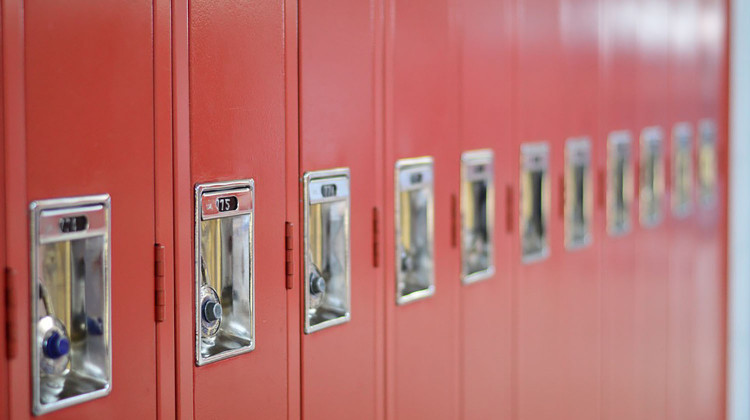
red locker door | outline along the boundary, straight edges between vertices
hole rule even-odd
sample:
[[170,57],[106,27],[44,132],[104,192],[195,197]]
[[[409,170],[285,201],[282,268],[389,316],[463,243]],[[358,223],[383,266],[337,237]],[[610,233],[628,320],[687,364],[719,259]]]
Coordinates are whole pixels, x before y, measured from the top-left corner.
[[[190,131],[189,168],[178,165],[177,184],[185,187],[176,190],[178,252],[176,257],[178,355],[178,389],[192,389],[192,393],[182,393],[180,410],[183,416],[199,418],[231,418],[243,415],[267,419],[287,418],[287,297],[285,283],[285,230],[286,198],[285,155],[284,3],[280,0],[264,2],[189,1]],[[193,227],[193,188],[199,183],[253,179],[255,196],[254,215],[254,304],[255,350],[197,367],[195,360],[195,334],[194,271],[194,255],[192,243]],[[181,142],[176,153],[179,161],[186,148]],[[183,366],[191,366],[186,375]]]
[[[373,86],[376,75],[374,48],[376,43],[373,2],[342,0],[331,0],[322,2],[301,2],[299,11],[300,29],[300,181],[304,178],[300,203],[309,203],[310,212],[300,209],[300,268],[303,326],[301,342],[302,414],[305,419],[350,418],[382,418],[384,405],[383,326],[384,321],[382,264],[373,260],[373,247],[380,239],[373,237],[374,212],[382,218],[382,141],[376,128],[376,96],[381,92]],[[332,181],[337,178],[320,172],[336,168],[348,168],[349,229],[348,234],[349,256],[340,255],[349,262],[349,289],[338,284],[332,268],[338,258],[337,249],[315,241],[313,228],[328,216],[318,214],[307,194],[313,192],[314,179]],[[330,324],[311,318],[308,326],[304,320],[309,309],[324,314],[326,306],[339,294],[350,295],[349,320],[345,320],[345,310],[335,315]],[[327,280],[323,301],[317,301],[306,267],[308,258]],[[314,261],[320,249],[328,249],[330,254]],[[332,213],[330,221],[333,230],[336,215]],[[338,198],[342,192],[340,187],[334,194]]]
[[[563,358],[564,398],[566,402],[565,416],[577,419],[600,419],[600,288],[598,273],[598,245],[602,238],[594,233],[594,227],[604,214],[604,206],[595,205],[594,193],[597,173],[594,157],[598,148],[604,147],[603,137],[599,137],[599,49],[599,2],[595,0],[560,0],[561,20],[563,87],[563,138],[556,140],[565,142],[565,147],[555,159],[565,165],[559,173],[557,210],[553,220],[563,227],[564,246],[559,248],[562,255],[557,276],[559,282],[560,318],[566,319],[566,325],[557,332],[572,338],[556,349]],[[586,157],[586,145],[590,148]]]
[[[700,24],[699,64],[700,74],[700,120],[696,122],[696,136],[698,187],[696,218],[697,240],[695,244],[693,265],[696,293],[701,297],[693,309],[696,318],[695,359],[701,361],[694,370],[696,387],[692,397],[695,401],[696,418],[724,418],[724,410],[726,374],[726,306],[727,174],[728,151],[727,130],[727,81],[726,77],[727,55],[727,3],[722,0],[706,0],[700,2],[701,19]],[[712,172],[716,174],[716,183],[704,182],[700,179],[710,179]],[[710,140],[713,136],[716,151],[711,153]],[[708,177],[699,176],[702,170]],[[700,185],[706,185],[705,191]]]
[[[515,290],[516,308],[516,413],[519,418],[573,418],[579,409],[587,407],[578,403],[578,398],[585,398],[590,404],[591,396],[576,393],[580,388],[569,386],[568,381],[573,377],[568,369],[574,346],[582,344],[569,338],[570,316],[570,280],[560,275],[563,259],[569,256],[564,252],[562,224],[558,217],[561,189],[558,182],[563,172],[563,142],[568,133],[564,132],[563,74],[559,71],[563,63],[561,32],[561,4],[540,0],[522,0],[517,3],[517,29],[516,108],[517,122],[515,159],[521,159],[519,201],[520,218],[517,240],[519,252],[515,256],[517,271]],[[535,166],[535,162],[544,162],[546,152],[547,168]],[[578,307],[589,303],[577,302]]]
[[[461,286],[461,393],[464,419],[489,417],[508,420],[511,416],[512,328],[511,284],[513,264],[511,247],[515,238],[508,229],[506,201],[507,189],[516,187],[515,173],[506,160],[515,150],[510,136],[511,110],[511,62],[513,1],[472,0],[461,3],[461,59],[460,64],[462,97],[461,122],[461,153],[490,148],[494,153],[494,197],[489,208],[494,209],[494,227],[492,239],[494,274],[487,278]],[[469,197],[462,190],[459,200],[463,210]],[[460,247],[467,241],[463,229],[459,237]],[[462,226],[468,223],[469,214],[462,214]],[[462,260],[468,262],[470,258],[462,253]]]
[[[8,183],[26,183],[27,190],[7,202],[24,208],[27,215],[29,203],[36,200],[107,193],[111,196],[111,325],[112,355],[111,394],[48,414],[44,418],[156,418],[156,387],[154,306],[154,184],[152,6],[150,2],[91,2],[74,0],[55,4],[27,1],[24,6],[25,46],[25,118],[26,128],[25,179],[8,179]],[[17,333],[19,353],[10,365],[13,388],[10,400],[11,418],[29,418],[31,411],[29,312],[30,283],[27,269],[29,261],[13,263],[18,273],[14,287],[18,311]],[[28,235],[29,219],[19,218],[15,220]],[[16,244],[27,249],[25,237]],[[88,319],[88,332],[94,328]]]
[[[8,389],[9,372],[7,366],[7,361],[9,357],[6,337],[7,331],[6,319],[7,309],[6,291],[10,287],[11,273],[6,267],[6,243],[7,239],[6,228],[6,213],[5,208],[8,201],[7,190],[5,185],[6,173],[6,166],[5,139],[7,138],[5,134],[5,117],[4,113],[0,112],[0,144],[3,146],[0,150],[0,196],[3,200],[0,204],[0,239],[0,263],[0,269],[4,270],[3,277],[4,284],[0,287],[0,301],[4,310],[0,310],[0,372],[4,372],[0,375],[0,407],[4,407],[0,411],[0,418],[4,419],[9,416]],[[0,83],[0,102],[5,108],[4,81]],[[3,69],[3,60],[0,60],[0,74],[4,74]],[[0,32],[4,25],[0,21]]]
[[[635,347],[637,391],[636,417],[646,419],[661,419],[666,416],[667,310],[668,294],[669,254],[663,251],[669,249],[669,236],[665,226],[669,216],[667,203],[670,198],[666,190],[659,194],[659,190],[667,181],[665,164],[668,156],[668,86],[667,67],[669,10],[666,2],[639,1],[637,18],[638,46],[636,76],[638,85],[636,89],[637,101],[636,113],[637,135],[634,150],[637,164],[636,199],[637,216],[634,232],[636,242],[635,289]],[[651,147],[661,148],[654,156],[655,167],[651,170]]]
[[[630,148],[632,156],[637,134],[635,130],[635,50],[637,29],[633,3],[626,7],[618,0],[607,0],[602,2],[601,49],[601,91],[600,128],[596,150],[598,168],[597,185],[597,204],[606,208],[604,216],[598,220],[596,234],[600,248],[600,258],[602,353],[601,391],[602,395],[602,419],[628,419],[637,418],[635,411],[636,393],[634,347],[635,343],[634,306],[634,267],[635,244],[632,229],[636,214],[632,202],[626,220],[632,228],[619,234],[612,234],[610,229],[614,216],[610,203],[614,184],[610,177],[614,162],[609,158],[611,141],[622,135],[630,139]],[[633,195],[635,191],[632,184],[626,186],[626,194]],[[633,172],[635,163],[631,157],[628,167]]]
[[700,117],[699,113],[697,53],[698,27],[698,1],[671,1],[669,25],[669,113],[666,126],[669,148],[667,172],[670,183],[669,217],[666,223],[670,238],[669,258],[668,323],[668,392],[667,397],[668,419],[699,419],[693,395],[697,386],[694,372],[700,361],[695,358],[695,313],[693,309],[702,298],[697,293],[692,262],[694,257],[695,225],[695,123]]
[[[394,419],[428,418],[435,419],[452,419],[459,416],[459,292],[460,284],[455,220],[451,216],[457,216],[459,167],[458,134],[458,89],[456,28],[450,1],[444,0],[390,0],[386,2],[385,67],[385,204],[384,208],[386,308],[387,417]],[[428,168],[429,164],[401,168],[400,174],[410,175],[396,178],[397,160],[432,156],[432,173]],[[433,247],[429,246],[429,193],[431,176],[434,190]],[[395,220],[396,195],[414,197],[414,212],[409,212],[406,197],[400,219]],[[413,241],[405,234],[396,239],[396,226],[403,226],[402,230],[420,227]],[[393,191],[411,182],[420,185],[418,193]],[[408,298],[423,297],[404,304],[396,304],[397,289]],[[421,281],[430,279],[428,266],[434,266],[434,290]],[[405,254],[396,256],[397,244],[415,243],[415,249],[404,247]],[[415,264],[408,253],[417,250],[419,263]],[[399,275],[404,281],[404,288],[396,288]],[[429,262],[430,248],[434,251]]]

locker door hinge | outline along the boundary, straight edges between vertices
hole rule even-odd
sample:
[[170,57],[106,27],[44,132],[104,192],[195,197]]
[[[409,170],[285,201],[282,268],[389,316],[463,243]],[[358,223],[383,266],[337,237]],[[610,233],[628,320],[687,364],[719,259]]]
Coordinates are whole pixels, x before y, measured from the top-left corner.
[[373,267],[379,267],[379,249],[380,245],[379,241],[380,235],[380,229],[379,212],[377,207],[374,207],[372,215],[373,219],[372,224],[373,256],[372,254],[373,260],[372,258]]
[[287,290],[291,290],[293,287],[293,278],[294,266],[293,262],[294,252],[294,225],[289,222],[285,222],[285,285]]
[[514,202],[515,204],[513,189],[512,185],[506,185],[505,192],[505,219],[506,231],[509,235],[513,232],[514,222]]
[[15,316],[16,310],[14,289],[15,275],[15,270],[6,267],[5,272],[5,295],[6,345],[6,353],[7,359],[11,359],[15,358],[17,351],[17,340]]
[[597,182],[598,184],[596,189],[598,193],[597,196],[599,207],[606,210],[606,206],[607,184],[607,173],[602,169],[598,169],[598,177]]
[[559,177],[559,195],[558,206],[559,218],[564,220],[565,214],[565,197],[566,193],[565,189],[566,187],[564,174]]
[[456,194],[451,194],[451,200],[450,204],[451,208],[450,210],[451,218],[451,224],[450,222],[451,234],[450,238],[451,240],[451,246],[456,249],[458,240],[457,238],[458,222],[458,212],[457,208],[458,204],[457,201]]
[[154,266],[155,284],[155,322],[163,322],[165,319],[166,304],[165,287],[165,247],[161,244],[155,244]]

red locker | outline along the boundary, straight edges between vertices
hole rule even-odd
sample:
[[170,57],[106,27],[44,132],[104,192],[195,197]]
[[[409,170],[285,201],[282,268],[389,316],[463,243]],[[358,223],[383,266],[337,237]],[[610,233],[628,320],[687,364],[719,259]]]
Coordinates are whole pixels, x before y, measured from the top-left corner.
[[[700,120],[696,121],[696,167],[697,177],[696,236],[693,265],[696,292],[701,298],[692,309],[696,315],[695,360],[701,360],[694,371],[696,387],[692,396],[697,418],[723,418],[725,414],[726,348],[726,252],[727,228],[726,213],[728,160],[727,121],[727,15],[727,3],[721,0],[700,1],[699,9],[701,16],[699,24],[699,106]],[[713,139],[715,146],[710,146]]]
[[[2,225],[4,230],[3,241],[3,259],[7,267],[13,271],[15,275],[3,278],[3,305],[12,303],[13,307],[3,306],[3,334],[0,340],[12,346],[2,349],[3,355],[9,355],[5,350],[14,350],[13,359],[19,357],[19,334],[8,334],[9,343],[5,342],[6,334],[16,331],[6,327],[15,326],[22,315],[21,310],[15,302],[26,297],[22,292],[16,293],[12,290],[20,274],[27,273],[28,257],[27,241],[28,235],[28,227],[26,223],[18,223],[17,220],[25,220],[27,212],[26,202],[24,94],[24,70],[23,66],[24,38],[23,15],[20,1],[3,1],[0,26],[3,32],[2,66],[3,70],[2,94],[3,104],[2,116],[3,138],[3,189],[3,216]],[[12,369],[8,358],[3,358],[2,365],[3,372],[0,381],[0,402],[3,408],[0,414],[0,418],[9,419],[14,408],[19,413],[30,413],[30,403],[19,407],[11,406],[10,379],[19,374],[26,378],[29,370]],[[21,238],[10,246],[6,239],[11,237]],[[18,205],[8,205],[15,200]]]
[[[384,253],[385,269],[387,418],[415,418],[452,419],[459,416],[459,314],[460,286],[457,228],[459,163],[458,120],[457,28],[451,1],[438,0],[389,0],[385,7],[386,19],[384,89],[385,93],[384,226]],[[402,160],[424,157],[431,159]],[[434,276],[429,273],[434,266]]]
[[[303,283],[297,293],[301,294],[303,324],[301,342],[302,416],[307,419],[346,418],[383,418],[384,410],[383,271],[380,254],[380,234],[374,226],[382,222],[382,140],[376,127],[376,101],[381,92],[374,85],[377,72],[374,50],[376,44],[374,8],[377,2],[354,2],[345,0],[301,3],[299,11],[300,131],[300,224],[300,275]],[[341,215],[325,208],[326,203],[337,203],[345,214],[344,200],[349,202],[348,229],[339,223]],[[338,191],[330,190],[328,198],[341,200],[324,202],[314,199],[316,185],[323,189],[336,186]],[[335,303],[337,295],[350,298],[348,307],[339,309]],[[323,277],[326,282],[324,290],[318,290],[310,275]],[[346,239],[349,246],[336,249],[333,245],[337,237]],[[318,224],[329,227],[329,234],[318,232]],[[348,274],[335,271],[348,265]],[[339,259],[349,260],[347,264],[337,265]],[[345,278],[349,285],[335,283]],[[348,197],[342,191],[347,185]]]
[[697,88],[699,79],[698,68],[698,1],[671,1],[669,27],[669,113],[666,126],[669,147],[667,173],[670,186],[669,191],[668,216],[666,224],[670,236],[669,263],[668,337],[667,416],[673,419],[699,419],[693,396],[697,386],[694,372],[700,361],[695,358],[695,349],[698,344],[695,340],[695,313],[693,309],[702,299],[695,286],[696,279],[692,267],[695,239],[695,122],[700,118]]
[[667,315],[669,267],[669,236],[665,225],[669,217],[666,169],[668,153],[668,116],[669,96],[667,67],[669,10],[666,2],[642,2],[637,3],[639,7],[636,26],[638,31],[636,66],[636,126],[638,131],[634,150],[637,164],[636,199],[637,218],[635,223],[634,236],[637,244],[634,275],[635,297],[634,319],[635,323],[635,371],[637,384],[636,417],[646,419],[660,419],[666,417],[667,365]]
[[[0,238],[4,238],[0,241],[0,267],[4,269],[3,278],[3,283],[0,287],[0,300],[4,309],[0,311],[0,372],[4,372],[0,375],[0,407],[4,407],[0,411],[0,418],[4,419],[9,417],[8,390],[9,372],[7,366],[7,361],[10,355],[8,352],[6,314],[8,311],[5,310],[7,303],[6,297],[8,289],[12,288],[11,280],[13,280],[11,272],[6,264],[6,213],[5,209],[8,201],[5,184],[6,174],[6,154],[5,150],[6,146],[5,121],[6,117],[4,113],[0,113],[0,154],[0,198],[2,198],[2,203],[0,203]],[[4,81],[0,83],[0,102],[5,106]],[[0,74],[4,74],[3,69],[3,60],[0,58]],[[5,26],[1,21],[0,23],[0,31]]]
[[599,0],[560,0],[560,6],[563,87],[561,107],[563,118],[561,137],[554,140],[564,143],[564,149],[554,158],[565,166],[557,173],[558,203],[551,220],[563,227],[561,235],[564,239],[564,245],[558,248],[561,255],[557,271],[559,310],[558,317],[565,320],[565,325],[557,329],[562,344],[554,350],[562,357],[559,362],[564,382],[561,395],[565,401],[564,417],[579,419],[600,419],[601,322],[600,311],[600,281],[598,273],[600,233],[593,228],[604,215],[604,207],[595,201],[597,167],[595,158],[598,148],[605,148],[604,137],[599,136],[599,109]]
[[[32,413],[31,356],[29,248],[30,203],[42,199],[109,194],[112,207],[108,232],[111,260],[97,260],[78,258],[80,247],[73,250],[75,270],[87,269],[64,294],[48,288],[47,300],[56,302],[57,311],[47,310],[62,317],[66,297],[86,295],[86,316],[95,305],[106,315],[106,293],[78,280],[90,278],[88,270],[111,273],[107,287],[111,287],[111,325],[105,320],[75,318],[75,328],[68,317],[69,340],[75,352],[86,355],[93,351],[90,347],[78,347],[80,337],[101,336],[105,347],[111,349],[112,361],[108,395],[52,412],[46,418],[137,416],[143,418],[156,418],[156,354],[153,304],[154,184],[152,7],[150,3],[90,2],[71,1],[53,4],[25,2],[22,21],[12,21],[11,32],[23,26],[25,61],[13,53],[5,64],[12,74],[5,87],[11,86],[13,111],[7,113],[12,131],[8,139],[8,158],[14,162],[8,173],[8,214],[13,226],[14,249],[7,262],[15,271],[13,291],[18,354],[8,365],[13,384],[8,405],[11,418],[28,418]],[[72,271],[65,267],[65,260],[54,260],[49,252],[42,272],[32,280],[41,281]],[[70,372],[77,372],[92,365],[107,371],[106,355],[101,359],[89,359],[86,365],[71,358]],[[90,227],[106,226],[93,219],[86,225],[59,224],[60,231],[87,234]],[[45,394],[50,400],[66,401],[67,392],[53,396]],[[11,50],[18,46],[16,32],[7,41]],[[16,96],[21,85],[26,93],[22,100]],[[96,384],[100,394],[107,389],[104,382]],[[24,85],[17,76],[23,63]],[[25,141],[17,124],[26,125]],[[107,211],[99,207],[98,216]],[[45,411],[52,405],[44,401]],[[11,6],[3,11],[18,11]],[[100,255],[108,254],[99,246]]]
[[[636,214],[632,202],[622,209],[627,211],[623,221],[630,228],[613,234],[614,207],[611,203],[616,184],[612,178],[615,161],[611,158],[613,141],[618,138],[629,139],[631,157],[623,170],[632,172],[636,166],[632,155],[637,137],[635,122],[635,81],[636,29],[635,5],[612,0],[602,1],[601,50],[601,89],[600,128],[596,151],[598,169],[597,184],[597,204],[606,208],[604,217],[600,218],[595,233],[600,249],[602,367],[601,377],[602,419],[621,419],[636,418],[635,409],[637,385],[635,375],[634,347],[635,343],[634,307],[635,291],[633,283],[635,244],[632,228]],[[632,196],[635,192],[633,183],[623,183],[624,196]]]
[[[242,413],[261,418],[287,418],[287,298],[285,270],[286,161],[284,1],[246,3],[205,1],[193,1],[189,4],[188,51],[177,48],[177,54],[189,52],[189,137],[183,132],[178,133],[175,148],[175,180],[176,306],[178,415],[187,418],[230,418]],[[210,256],[201,251],[206,239],[201,232],[201,244],[193,242],[194,229],[203,228],[206,219],[196,216],[198,207],[208,215],[206,195],[200,195],[199,184],[219,182],[225,183],[237,180],[252,180],[249,190],[255,195],[250,224],[255,228],[249,233],[252,243],[249,266],[231,265],[231,294],[224,285],[214,296],[203,287],[215,285],[217,275],[229,283]],[[204,304],[195,287],[201,277],[200,295],[213,308],[217,298],[223,307],[222,320],[226,316],[229,335],[219,335],[214,339],[231,338],[226,347],[238,346],[235,352],[226,353],[219,347],[203,347]],[[233,245],[222,242],[221,249],[247,245],[244,217],[231,236]],[[248,208],[247,183],[236,190],[241,212]],[[221,196],[215,201],[218,211],[233,210],[232,204],[223,208]],[[183,85],[177,85],[181,100],[187,100]],[[185,102],[176,102],[177,111],[184,110]],[[201,322],[201,338],[197,338],[197,322]],[[237,254],[239,262],[246,255],[244,251]],[[247,286],[247,269],[252,273]]]
[[[511,419],[512,393],[512,295],[511,282],[513,271],[512,247],[515,239],[507,220],[515,212],[506,206],[508,190],[515,187],[515,173],[507,160],[515,151],[511,137],[511,94],[513,1],[500,1],[473,0],[460,3],[461,25],[461,48],[460,71],[462,95],[461,102],[461,154],[483,148],[493,150],[494,188],[494,199],[488,198],[495,219],[492,240],[494,275],[471,283],[465,281],[461,289],[461,333],[459,337],[461,349],[461,394],[464,419],[481,418],[490,414],[496,419]],[[467,242],[463,228],[474,213],[464,211],[469,197],[462,189],[459,199],[462,210],[460,241],[462,245]],[[465,264],[469,259],[462,250],[462,260]],[[469,187],[462,182],[462,188]]]
[[[515,415],[519,418],[541,418],[589,416],[577,410],[589,408],[578,401],[577,388],[569,386],[568,382],[576,373],[568,370],[570,362],[577,363],[573,347],[582,343],[570,339],[568,326],[577,328],[567,321],[571,315],[571,304],[581,308],[595,303],[569,301],[569,297],[582,289],[569,290],[571,280],[558,274],[567,255],[564,250],[563,225],[558,218],[562,191],[558,183],[563,173],[564,139],[570,134],[565,132],[563,107],[569,102],[564,99],[564,77],[560,69],[563,65],[561,4],[546,1],[524,0],[518,2],[517,22],[516,113],[516,156],[520,156],[519,223],[517,241],[519,251],[515,256],[517,271],[515,287],[516,311],[515,331],[516,397]],[[586,380],[580,384],[585,387]]]

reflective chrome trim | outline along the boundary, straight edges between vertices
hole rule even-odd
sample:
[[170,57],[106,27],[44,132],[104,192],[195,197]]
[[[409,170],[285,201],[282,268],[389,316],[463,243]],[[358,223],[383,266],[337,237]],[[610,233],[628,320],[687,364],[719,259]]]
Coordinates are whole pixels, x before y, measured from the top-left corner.
[[641,226],[651,228],[658,226],[664,218],[664,200],[666,185],[665,174],[663,130],[658,126],[644,128],[641,133],[640,143],[639,178],[639,218]]
[[[254,227],[255,223],[254,211],[255,205],[254,179],[201,183],[195,185],[194,205],[195,209],[194,244],[194,283],[195,361],[197,367],[253,351],[256,347],[255,324],[255,257],[254,253],[255,245]],[[243,216],[250,216],[249,237],[250,243],[249,254],[243,257],[248,259],[249,279],[249,330],[243,339],[249,339],[249,344],[238,348],[226,350],[214,355],[205,357],[201,354],[201,342],[202,338],[201,325],[201,296],[202,276],[201,261],[202,257],[201,248],[201,222]],[[213,199],[230,195],[238,195],[238,210],[203,217],[202,213],[205,194]],[[223,318],[222,323],[226,322]]]
[[[111,283],[111,199],[108,193],[88,196],[39,200],[30,203],[30,289],[31,306],[30,311],[30,333],[32,389],[32,411],[34,415],[41,415],[109,395],[112,387]],[[40,246],[56,242],[66,242],[79,239],[93,238],[103,236],[102,252],[104,261],[102,276],[104,303],[103,335],[107,336],[104,351],[105,360],[103,374],[106,381],[102,389],[84,393],[47,404],[41,404],[40,353],[38,331],[39,326],[37,322],[40,318],[38,302],[40,298],[39,293],[38,280],[41,275],[39,268],[40,262],[37,257]],[[47,217],[60,218],[58,216],[87,214],[96,215],[95,220],[89,228],[79,234],[63,233],[55,235],[49,230],[42,231],[43,226],[51,227],[43,219],[42,212]]]
[[[564,180],[565,188],[563,192],[564,196],[564,228],[565,248],[570,251],[588,247],[592,241],[593,196],[592,150],[590,137],[585,136],[567,139],[565,145],[565,171]],[[582,173],[578,173],[576,169],[582,169]],[[580,215],[580,220],[577,220],[577,215]],[[579,187],[583,191],[578,191]],[[580,175],[582,179],[578,179]]]
[[[337,168],[304,173],[303,177],[304,229],[303,239],[304,243],[304,276],[302,280],[304,295],[304,333],[308,334],[351,321],[351,245],[350,238],[351,234],[350,221],[351,214],[350,193],[350,168]],[[312,260],[310,230],[311,206],[337,202],[344,201],[346,205],[344,228],[346,266],[345,270],[344,295],[344,307],[341,314],[335,318],[313,324],[311,319],[314,312],[312,294],[310,290],[310,277],[316,268]],[[327,192],[323,191],[327,186],[334,186]]]
[[[435,292],[434,263],[434,168],[433,157],[424,157],[410,158],[398,160],[395,164],[394,212],[395,242],[394,250],[395,254],[396,304],[401,305],[413,302],[432,296]],[[422,272],[427,275],[427,286],[421,289],[405,293],[405,275],[400,262],[405,251],[402,242],[401,213],[402,206],[401,199],[401,193],[418,191],[420,190],[427,191],[425,244],[428,248],[426,252],[430,261],[430,267]]]
[[633,165],[632,152],[632,135],[628,130],[610,132],[607,142],[607,207],[606,214],[608,236],[623,236],[630,232],[632,225],[632,204],[634,193]]
[[671,192],[670,190],[672,214],[676,217],[681,219],[688,217],[692,211],[693,204],[694,186],[693,139],[693,132],[691,124],[687,122],[682,122],[674,125],[672,132],[671,175]]
[[697,164],[698,168],[698,197],[701,209],[706,210],[714,209],[718,203],[718,169],[717,128],[715,122],[711,119],[703,119],[699,122],[698,129],[699,138],[698,145],[698,160]]
[[[490,278],[495,274],[494,240],[495,198],[494,175],[494,152],[490,149],[482,149],[480,150],[467,151],[461,154],[461,190],[460,197],[461,219],[461,276],[463,284],[467,285]],[[487,264],[485,269],[469,272],[468,263],[470,245],[468,241],[472,233],[466,230],[467,218],[476,213],[477,203],[469,197],[477,199],[469,190],[471,184],[477,182],[484,182],[486,194],[485,201],[486,244]]]
[[[546,142],[522,143],[521,148],[519,200],[519,231],[521,246],[521,260],[523,264],[530,264],[546,259],[550,253],[549,240],[549,224],[550,198],[549,175],[549,146]],[[537,188],[532,182],[536,183],[533,174],[541,172],[538,187],[541,189],[538,194],[539,201],[535,203],[534,191],[525,191],[529,188]],[[537,227],[532,227],[532,218],[539,217]],[[538,247],[526,242],[533,240],[539,242]],[[541,232],[533,232],[533,230],[541,230]],[[534,207],[538,207],[536,213]],[[529,248],[528,252],[525,248]]]

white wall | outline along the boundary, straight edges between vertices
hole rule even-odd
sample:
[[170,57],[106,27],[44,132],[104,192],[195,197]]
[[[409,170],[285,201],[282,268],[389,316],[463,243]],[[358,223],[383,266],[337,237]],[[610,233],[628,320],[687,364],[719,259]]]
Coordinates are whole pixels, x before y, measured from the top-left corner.
[[730,114],[730,165],[729,206],[729,328],[728,389],[728,418],[732,420],[750,420],[750,165],[747,161],[750,156],[750,0],[732,0],[730,12],[731,37]]

